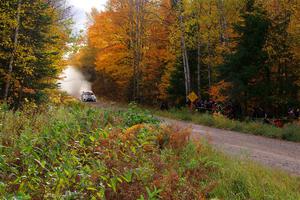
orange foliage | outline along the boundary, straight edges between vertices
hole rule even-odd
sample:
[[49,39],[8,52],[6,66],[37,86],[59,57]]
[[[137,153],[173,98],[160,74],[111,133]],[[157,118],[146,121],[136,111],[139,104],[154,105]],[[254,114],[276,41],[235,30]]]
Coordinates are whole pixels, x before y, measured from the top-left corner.
[[216,102],[218,102],[222,103],[227,101],[228,100],[228,96],[225,93],[225,91],[231,87],[231,84],[223,80],[221,81],[216,84],[212,86],[209,92],[212,99],[213,100]]
[[[110,0],[106,10],[102,12],[93,14],[93,24],[89,27],[88,34],[88,40],[91,48],[95,48],[97,52],[95,64],[97,72],[108,74],[115,84],[106,85],[113,88],[110,89],[116,91],[124,97],[132,92],[132,85],[134,73],[135,47],[133,45],[136,39],[132,35],[135,30],[133,27],[136,21],[132,25],[132,17],[136,20],[136,14],[130,6],[130,0]],[[141,43],[141,57],[139,61],[139,82],[140,94],[143,99],[154,101],[158,98],[166,96],[167,81],[170,75],[168,71],[175,59],[175,55],[172,54],[169,49],[169,42],[168,38],[171,30],[169,24],[174,19],[170,13],[170,5],[169,1],[164,1],[160,4],[155,4],[148,2],[143,3],[143,9],[149,11],[142,14],[141,32],[138,39]],[[157,13],[157,16],[150,13]]]

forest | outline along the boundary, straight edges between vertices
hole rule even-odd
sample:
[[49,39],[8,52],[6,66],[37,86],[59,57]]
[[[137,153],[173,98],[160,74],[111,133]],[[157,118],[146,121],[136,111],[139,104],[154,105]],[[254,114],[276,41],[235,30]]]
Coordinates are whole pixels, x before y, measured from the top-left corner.
[[60,74],[65,65],[65,61],[63,56],[67,50],[66,42],[70,41],[71,26],[72,22],[71,17],[71,11],[65,0],[5,0],[0,2],[0,96],[0,100],[5,102],[15,109],[21,107],[24,102],[29,101],[33,101],[39,104],[47,102],[57,87],[57,81]]
[[203,100],[212,100],[223,105],[230,104],[237,108],[241,116],[251,116],[258,108],[275,116],[285,116],[289,108],[296,108],[299,104],[300,29],[299,25],[300,15],[300,2],[288,0],[272,0],[268,1],[256,0],[161,0],[157,1],[133,0],[109,0],[104,11],[93,10],[90,14],[90,23],[86,34],[78,38],[77,44],[83,46],[71,59],[72,64],[82,70],[93,83],[93,89],[98,95],[119,101],[135,101],[142,104],[155,105],[166,102],[174,106],[182,106],[186,104],[188,94],[193,91]]
[[[76,31],[74,13],[69,0],[0,0],[0,199],[33,200],[53,199],[130,200],[275,200],[300,200],[300,121],[296,117],[279,125],[275,123],[266,123],[249,117],[258,109],[282,119],[291,108],[300,109],[300,0],[108,0],[104,10],[93,9],[88,15],[89,20],[86,31]],[[63,90],[61,80],[80,79],[83,74],[91,84],[99,102],[86,102]],[[222,107],[232,105],[238,112],[234,119],[220,113],[201,113],[185,108],[193,96],[204,102],[214,102]],[[70,68],[81,75],[64,78],[63,71]],[[159,105],[184,108],[164,110],[153,109]],[[79,7],[90,0],[79,0],[71,5]],[[279,121],[275,118],[269,122]]]

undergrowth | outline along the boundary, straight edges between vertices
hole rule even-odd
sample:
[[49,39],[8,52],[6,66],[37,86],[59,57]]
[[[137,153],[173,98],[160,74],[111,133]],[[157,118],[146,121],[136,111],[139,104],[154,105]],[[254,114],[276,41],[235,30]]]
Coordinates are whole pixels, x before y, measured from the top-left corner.
[[287,124],[282,128],[278,128],[272,125],[264,124],[260,122],[252,121],[242,121],[232,120],[222,115],[214,114],[214,115],[203,113],[194,113],[186,109],[172,109],[169,111],[155,111],[155,115],[156,114],[160,116],[165,117],[187,121],[190,121],[202,125],[218,128],[246,133],[284,140],[298,142],[300,142],[300,126],[297,124]]
[[22,111],[12,112],[1,106],[0,116],[0,199],[124,199],[128,200],[135,199],[185,199],[226,199],[230,200],[251,199],[280,199],[291,200],[300,199],[300,181],[283,173],[265,169],[249,162],[233,160],[217,152],[204,142],[193,142],[189,141],[190,131],[162,125],[149,112],[145,112],[132,105],[127,111],[117,111],[103,110],[84,106],[80,104],[75,104],[69,106],[55,107],[49,106],[39,107],[29,106]]

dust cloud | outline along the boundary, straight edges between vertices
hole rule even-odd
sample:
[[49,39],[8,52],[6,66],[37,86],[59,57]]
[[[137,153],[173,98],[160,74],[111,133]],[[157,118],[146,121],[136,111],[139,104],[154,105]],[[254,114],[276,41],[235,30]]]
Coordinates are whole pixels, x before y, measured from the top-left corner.
[[87,81],[82,73],[74,67],[72,66],[68,66],[62,73],[60,77],[61,77],[61,80],[59,81],[60,87],[61,90],[64,91],[73,96],[79,98],[82,91],[90,91],[91,89],[91,83]]

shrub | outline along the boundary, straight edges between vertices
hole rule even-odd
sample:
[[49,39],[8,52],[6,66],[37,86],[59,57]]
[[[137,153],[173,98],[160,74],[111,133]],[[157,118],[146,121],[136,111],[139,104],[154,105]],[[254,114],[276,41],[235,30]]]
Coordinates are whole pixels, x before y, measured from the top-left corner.
[[131,103],[126,111],[122,112],[122,116],[124,120],[125,125],[127,126],[131,126],[136,124],[147,123],[152,123],[156,124],[160,121],[154,117],[151,113],[151,112],[138,107],[136,104],[132,103]]

